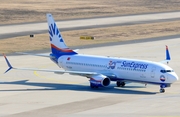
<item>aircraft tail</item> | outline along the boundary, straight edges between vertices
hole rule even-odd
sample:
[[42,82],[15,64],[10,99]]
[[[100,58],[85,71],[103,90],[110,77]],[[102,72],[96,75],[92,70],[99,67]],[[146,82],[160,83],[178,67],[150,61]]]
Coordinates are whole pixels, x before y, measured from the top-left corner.
[[60,32],[54,20],[52,15],[50,14],[45,15],[47,16],[48,25],[49,35],[50,40],[51,44],[51,48],[53,56],[56,56],[54,57],[58,58],[63,55],[70,55],[77,54],[76,52],[68,48],[65,43],[61,34],[60,33]]

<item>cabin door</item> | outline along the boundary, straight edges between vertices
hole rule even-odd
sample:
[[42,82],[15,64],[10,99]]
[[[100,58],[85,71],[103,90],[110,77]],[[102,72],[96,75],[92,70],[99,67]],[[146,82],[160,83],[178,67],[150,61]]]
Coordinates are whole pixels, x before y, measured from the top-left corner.
[[64,62],[64,57],[63,56],[61,57],[60,58],[58,65],[59,63],[59,67],[64,68],[64,66],[65,66],[63,62]]
[[155,78],[155,75],[156,67],[152,67],[151,72],[151,78]]

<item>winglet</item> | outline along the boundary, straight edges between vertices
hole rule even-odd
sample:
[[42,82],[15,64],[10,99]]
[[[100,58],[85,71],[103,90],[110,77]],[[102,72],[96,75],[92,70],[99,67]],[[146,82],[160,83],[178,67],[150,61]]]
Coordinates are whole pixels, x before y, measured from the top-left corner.
[[171,60],[170,54],[169,53],[168,46],[166,44],[166,60]]
[[9,61],[8,60],[5,54],[3,54],[4,57],[9,68],[3,73],[6,73],[12,69],[13,68]]

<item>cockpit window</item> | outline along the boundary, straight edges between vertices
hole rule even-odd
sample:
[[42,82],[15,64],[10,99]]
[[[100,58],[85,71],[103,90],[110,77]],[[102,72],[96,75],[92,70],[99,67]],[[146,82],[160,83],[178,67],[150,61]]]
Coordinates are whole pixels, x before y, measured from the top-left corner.
[[161,73],[171,72],[175,72],[172,70],[160,70]]

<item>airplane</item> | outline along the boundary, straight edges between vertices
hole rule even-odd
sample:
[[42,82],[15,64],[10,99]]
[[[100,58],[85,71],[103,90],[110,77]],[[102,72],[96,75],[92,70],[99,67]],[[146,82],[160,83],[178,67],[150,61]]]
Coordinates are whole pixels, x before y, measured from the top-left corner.
[[72,75],[77,75],[87,77],[89,80],[91,89],[92,88],[105,87],[109,86],[112,81],[116,82],[117,87],[123,87],[125,86],[127,82],[135,82],[147,84],[152,84],[159,85],[160,87],[160,93],[164,93],[166,87],[170,87],[172,83],[173,83],[179,79],[177,75],[172,68],[171,68],[167,65],[163,63],[167,62],[168,63],[171,59],[170,54],[168,48],[168,46],[166,46],[166,59],[163,61],[159,62],[155,62],[151,61],[123,58],[114,57],[100,56],[90,55],[78,54],[76,50],[73,50],[67,47],[61,34],[56,24],[52,15],[48,13],[46,16],[47,17],[49,37],[50,39],[51,51],[50,55],[34,54],[36,56],[48,57],[56,64],[61,68],[65,69],[63,70],[38,69],[34,68],[17,68],[12,66],[7,58],[5,54],[4,55],[6,62],[9,67],[5,72],[6,73],[12,69],[21,70],[41,71],[48,72],[53,72],[57,74],[61,74],[68,73]]

